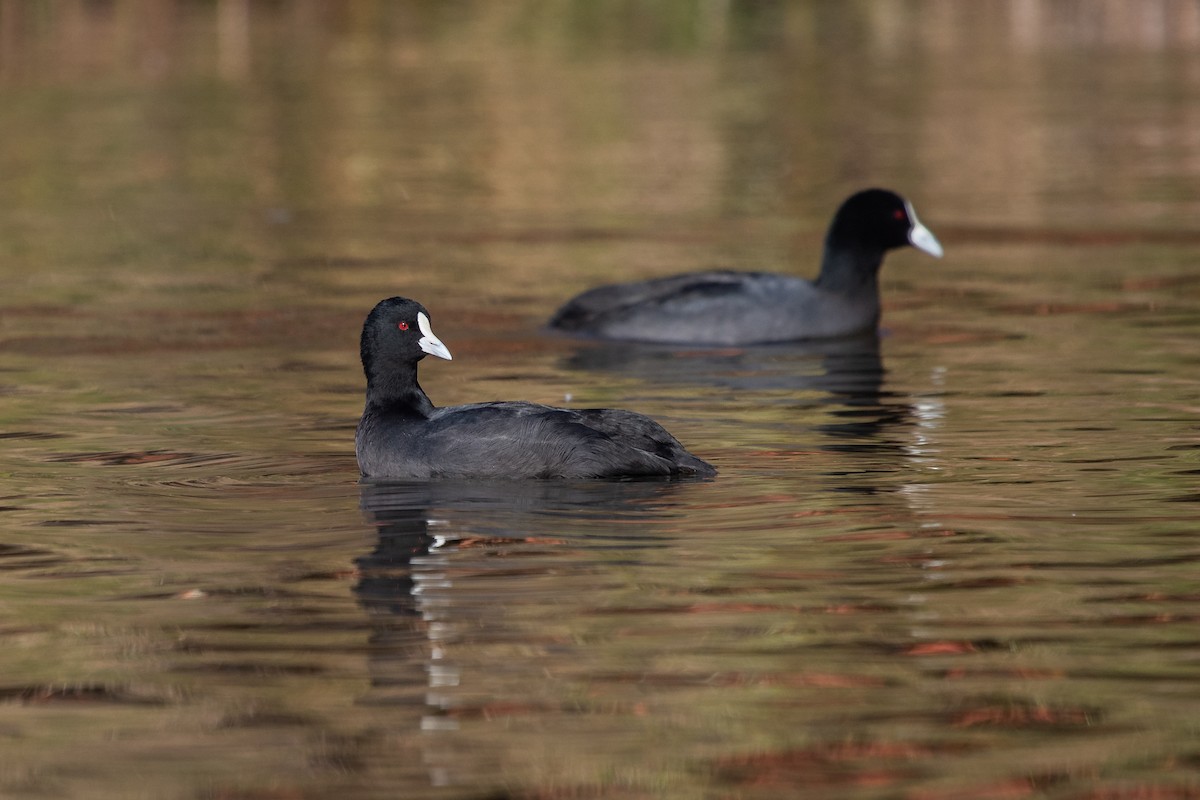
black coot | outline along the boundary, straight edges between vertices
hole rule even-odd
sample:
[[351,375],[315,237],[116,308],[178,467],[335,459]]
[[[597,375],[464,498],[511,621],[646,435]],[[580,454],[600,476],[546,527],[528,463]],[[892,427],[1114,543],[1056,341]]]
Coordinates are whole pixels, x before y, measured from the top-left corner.
[[943,250],[931,232],[919,222],[911,203],[891,191],[870,188],[850,196],[837,211],[828,230],[820,272],[815,281],[779,274],[722,270],[690,273],[653,280],[601,286],[574,297],[558,310],[548,323],[550,328],[571,334],[621,340],[698,345],[740,345],[845,336],[876,328],[880,313],[877,274],[887,250],[910,244],[938,258]]
[[618,409],[564,409],[525,402],[487,402],[436,409],[417,382],[417,363],[427,354],[450,360],[450,351],[431,331],[428,313],[419,302],[395,296],[378,303],[365,320],[361,341],[361,356],[367,380],[366,405],[356,432],[356,453],[362,476],[379,479],[472,478],[599,478],[668,475],[714,476],[714,467],[688,453],[670,433],[646,416]]

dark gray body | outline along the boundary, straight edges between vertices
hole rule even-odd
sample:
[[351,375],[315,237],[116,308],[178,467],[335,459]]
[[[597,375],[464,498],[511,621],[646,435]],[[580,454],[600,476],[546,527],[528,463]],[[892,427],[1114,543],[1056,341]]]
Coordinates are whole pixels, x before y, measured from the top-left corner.
[[659,424],[644,415],[618,409],[565,409],[525,402],[487,402],[436,409],[417,381],[417,364],[428,355],[451,360],[450,351],[432,332],[427,312],[418,302],[400,296],[380,301],[365,320],[359,347],[367,383],[365,408],[356,431],[356,454],[362,476],[374,479],[476,478],[483,479],[574,478],[607,478],[653,476],[713,476],[716,470],[691,454]]
[[363,476],[378,479],[479,478],[598,478],[681,475],[712,476],[716,471],[707,463],[691,455],[664,427],[644,415],[617,409],[565,409],[525,402],[487,402],[435,409],[427,416],[387,412],[367,405],[356,432],[356,455]]
[[881,313],[877,275],[887,250],[910,245],[939,258],[943,251],[933,234],[918,221],[911,204],[893,192],[870,188],[850,196],[836,212],[827,233],[819,274],[815,281],[783,274],[722,270],[695,272],[663,278],[608,285],[589,290],[569,300],[551,318],[547,327],[566,333],[605,339],[670,344],[734,346],[844,337],[875,330]]
[[825,290],[804,279],[780,274],[723,270],[683,274],[654,280],[609,285],[590,290],[570,300],[549,322],[551,328],[605,338],[662,343],[731,346],[847,336],[876,328],[881,310],[874,276],[847,291]]

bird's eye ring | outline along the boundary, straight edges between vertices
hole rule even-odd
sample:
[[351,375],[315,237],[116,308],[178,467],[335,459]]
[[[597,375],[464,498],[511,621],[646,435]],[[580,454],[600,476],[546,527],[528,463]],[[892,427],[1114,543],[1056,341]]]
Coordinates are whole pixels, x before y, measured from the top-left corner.
[[403,331],[407,331],[409,328],[409,324],[404,321],[400,321],[397,326],[399,330]]

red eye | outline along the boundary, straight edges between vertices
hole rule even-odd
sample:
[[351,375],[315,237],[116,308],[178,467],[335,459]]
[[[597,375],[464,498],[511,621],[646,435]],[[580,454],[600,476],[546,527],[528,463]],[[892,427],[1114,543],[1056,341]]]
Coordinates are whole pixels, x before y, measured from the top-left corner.
[[397,324],[398,329],[402,331],[407,331],[409,328],[409,323],[402,321]]
[[893,212],[894,219],[898,221],[902,221],[906,219],[906,214],[904,210],[898,209]]

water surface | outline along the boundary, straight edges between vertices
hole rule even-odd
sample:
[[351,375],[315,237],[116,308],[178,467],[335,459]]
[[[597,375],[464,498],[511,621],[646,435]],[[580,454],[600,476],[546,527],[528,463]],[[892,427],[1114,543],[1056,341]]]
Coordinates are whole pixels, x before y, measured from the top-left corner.
[[[185,4],[117,1],[39,8],[0,2],[0,489],[0,794],[16,798],[580,798],[1186,798],[1200,792],[1199,378],[1198,18],[1191,4],[1097,2],[616,3],[604,14],[588,3]],[[379,298],[400,292],[423,301],[456,360],[422,365],[422,384],[438,405],[497,398],[629,407],[655,416],[721,472],[714,482],[458,483],[359,486],[351,445],[363,389],[356,344],[363,316]],[[561,300],[596,283],[719,265],[813,273],[825,225],[841,197],[868,183],[902,190],[946,246],[945,260],[894,252],[883,269],[885,319],[880,339],[728,350],[603,346],[547,337],[538,328]]]

